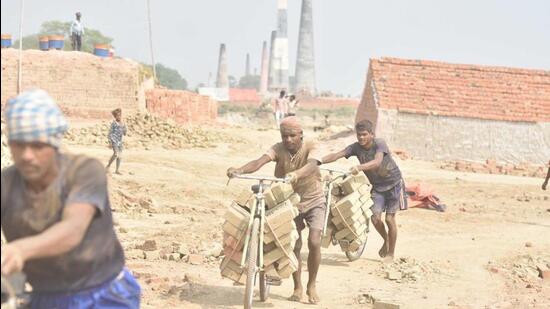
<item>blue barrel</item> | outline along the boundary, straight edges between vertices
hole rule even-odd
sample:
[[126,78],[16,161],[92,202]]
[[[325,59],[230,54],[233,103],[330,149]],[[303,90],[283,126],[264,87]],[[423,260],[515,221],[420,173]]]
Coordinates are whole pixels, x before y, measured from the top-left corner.
[[8,48],[12,46],[12,41],[11,34],[1,34],[1,48]]
[[62,35],[52,35],[50,36],[49,37],[49,49],[55,49],[59,50],[63,49],[64,43],[64,36]]
[[40,37],[39,38],[39,46],[40,50],[41,50],[45,51],[49,49],[49,37],[47,36],[42,36]]
[[94,45],[94,55],[101,57],[109,57],[109,54],[110,46],[105,44],[98,44]]

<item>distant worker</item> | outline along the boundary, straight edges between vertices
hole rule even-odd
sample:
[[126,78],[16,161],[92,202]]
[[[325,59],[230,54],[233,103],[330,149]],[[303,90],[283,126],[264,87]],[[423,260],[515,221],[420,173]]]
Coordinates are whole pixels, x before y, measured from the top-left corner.
[[84,28],[81,21],[81,13],[77,11],[76,15],[76,19],[72,21],[70,29],[72,49],[74,50],[81,51],[82,41],[82,36],[84,33]]
[[[386,143],[383,138],[375,138],[372,123],[366,119],[357,123],[355,127],[357,139],[357,142],[350,145],[341,151],[326,155],[323,159],[323,164],[333,162],[343,157],[347,158],[354,156],[358,158],[360,164],[350,169],[353,174],[364,172],[372,185],[371,196],[373,203],[371,207],[372,215],[371,220],[376,229],[383,238],[384,242],[379,252],[380,257],[387,261],[393,261],[397,236],[397,226],[395,218],[397,212],[401,209],[406,209],[406,202],[404,194],[404,186],[401,171],[393,159]],[[385,212],[385,221],[387,226],[387,230],[381,218],[383,212]]]
[[550,177],[550,160],[548,164],[548,169],[547,174],[545,180],[542,185],[542,190],[546,190]]
[[42,90],[32,90],[21,94],[7,104],[5,116],[7,125],[8,141],[14,164],[1,171],[1,226],[7,241],[1,248],[1,274],[6,276],[23,271],[32,288],[30,308],[78,309],[83,308],[139,308],[141,291],[138,283],[126,267],[123,250],[113,227],[113,219],[106,177],[100,161],[85,155],[74,155],[59,151],[63,136],[68,126],[62,112],[50,96]]
[[279,97],[275,100],[275,116],[277,124],[277,128],[279,128],[281,122],[287,112],[288,104],[287,98],[285,97],[286,95],[286,91],[281,89]]
[[106,167],[107,171],[116,159],[116,167],[115,174],[121,175],[119,170],[121,162],[122,157],[123,143],[123,136],[126,135],[127,131],[126,125],[122,121],[122,111],[119,107],[111,112],[114,118],[109,131],[108,137],[113,153]]
[[298,100],[297,100],[295,95],[293,94],[289,96],[288,103],[288,108],[286,116],[296,116],[296,112],[298,104]]

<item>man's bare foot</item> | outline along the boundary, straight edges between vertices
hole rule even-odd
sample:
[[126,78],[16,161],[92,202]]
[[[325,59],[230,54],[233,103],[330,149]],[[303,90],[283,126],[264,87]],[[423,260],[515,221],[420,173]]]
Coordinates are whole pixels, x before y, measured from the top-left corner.
[[383,258],[387,255],[388,248],[388,245],[385,241],[384,243],[379,251],[379,255],[382,259]]
[[316,288],[315,286],[310,286],[309,288],[308,286],[306,293],[308,297],[308,302],[311,304],[315,304],[319,303],[320,299],[317,293]]
[[118,171],[116,171],[115,174],[120,175],[122,175],[122,173]]
[[388,264],[393,262],[394,260],[394,256],[389,254],[387,255],[383,258],[383,263],[384,263]]
[[293,293],[288,299],[290,301],[300,302],[302,300],[303,292],[302,288],[297,288],[299,289],[295,289]]

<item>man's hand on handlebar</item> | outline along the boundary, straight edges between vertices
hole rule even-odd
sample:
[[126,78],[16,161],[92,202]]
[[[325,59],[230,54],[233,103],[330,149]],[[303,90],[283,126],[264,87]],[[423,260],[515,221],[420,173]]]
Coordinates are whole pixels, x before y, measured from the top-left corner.
[[285,179],[285,183],[294,184],[297,182],[298,178],[296,173],[294,172],[289,172],[291,173],[286,174]]
[[1,271],[2,275],[10,275],[10,274],[22,271],[25,262],[25,258],[23,253],[20,248],[16,245],[12,244],[5,244],[1,251]]
[[358,175],[361,171],[358,166],[355,166],[350,168],[350,173],[353,175]]
[[243,173],[241,169],[236,168],[232,167],[231,167],[229,168],[228,168],[226,173],[227,177],[232,178]]

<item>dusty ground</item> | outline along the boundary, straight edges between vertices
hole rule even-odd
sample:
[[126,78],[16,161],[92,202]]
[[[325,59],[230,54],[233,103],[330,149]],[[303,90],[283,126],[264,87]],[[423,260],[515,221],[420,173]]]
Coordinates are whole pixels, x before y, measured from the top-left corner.
[[[403,258],[392,265],[383,265],[377,255],[382,240],[372,228],[366,251],[360,260],[350,264],[337,246],[324,250],[317,286],[323,301],[317,306],[285,301],[292,291],[292,280],[286,280],[281,287],[272,287],[271,298],[265,303],[256,302],[254,306],[272,308],[370,308],[371,297],[401,304],[401,308],[550,308],[550,279],[539,279],[535,264],[550,263],[550,193],[540,190],[541,179],[522,177],[460,173],[438,169],[436,163],[407,160],[398,162],[407,181],[420,181],[430,184],[448,207],[445,213],[419,209],[411,209],[398,214],[399,232],[396,256]],[[143,289],[143,308],[238,308],[242,306],[243,289],[219,275],[221,228],[225,209],[237,192],[253,183],[235,179],[226,187],[225,169],[230,166],[239,165],[262,154],[270,145],[278,140],[278,132],[272,129],[233,127],[213,128],[234,137],[229,143],[219,142],[216,147],[169,150],[153,147],[148,149],[131,148],[126,151],[122,168],[124,175],[109,176],[117,232],[126,250],[128,265],[138,277]],[[82,144],[77,141],[68,146],[71,151],[88,153],[106,162],[111,151],[103,146]],[[386,279],[387,270],[398,270],[403,278],[399,280]],[[327,142],[335,149],[343,145],[349,138]],[[353,163],[344,160],[334,165],[346,168]],[[272,173],[273,164],[258,172],[262,174]],[[155,240],[147,249],[141,246],[147,240]]]

